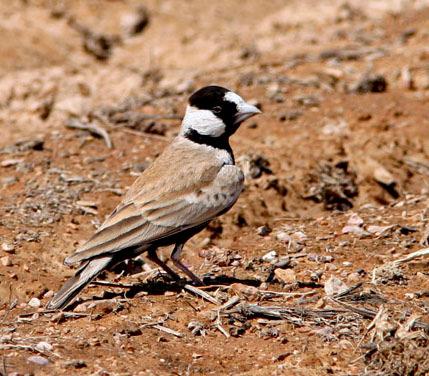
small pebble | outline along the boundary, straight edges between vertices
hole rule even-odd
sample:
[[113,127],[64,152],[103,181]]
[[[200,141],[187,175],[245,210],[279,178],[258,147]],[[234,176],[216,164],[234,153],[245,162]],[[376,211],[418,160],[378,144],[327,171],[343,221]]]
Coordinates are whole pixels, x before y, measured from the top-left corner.
[[3,251],[12,253],[15,249],[14,245],[6,242],[3,242],[2,245],[2,249]]
[[348,286],[342,281],[336,277],[332,276],[325,282],[324,288],[326,295],[331,296],[333,296],[339,293],[341,293],[347,290]]
[[353,234],[361,236],[368,236],[366,235],[370,234],[361,227],[356,225],[347,225],[342,228],[342,233],[345,234]]
[[65,362],[65,367],[70,368],[74,368],[79,369],[87,367],[87,365],[85,361],[81,360],[72,360]]
[[36,364],[40,366],[45,366],[49,364],[49,360],[44,357],[43,357],[39,355],[33,355],[35,356],[31,356],[27,359],[28,361],[28,362]]
[[0,261],[3,266],[12,266],[12,262],[9,256],[3,256],[5,257],[1,257]]
[[353,265],[352,262],[348,261],[345,261],[341,264],[344,266],[349,267]]
[[48,352],[52,351],[53,347],[52,345],[47,342],[42,341],[38,343],[37,344],[35,347],[36,350],[40,352]]
[[41,306],[41,302],[39,298],[34,297],[33,298],[32,297],[28,303],[28,307],[29,306],[33,308],[39,308]]
[[277,252],[275,250],[271,250],[273,251],[270,251],[261,257],[264,262],[273,262],[277,260]]
[[22,162],[24,160],[20,159],[6,159],[8,160],[4,160],[0,163],[1,167],[8,167],[16,165]]
[[350,283],[356,283],[360,282],[361,278],[360,274],[353,272],[354,273],[350,273],[347,277],[347,281]]
[[257,234],[261,236],[265,236],[271,233],[271,229],[268,226],[264,225],[265,226],[261,226],[257,228]]
[[274,273],[277,279],[281,282],[290,284],[296,282],[296,273],[291,269],[282,269],[279,268],[275,269]]
[[278,231],[276,234],[276,239],[283,242],[288,243],[291,241],[291,238],[286,232],[282,231]]
[[54,291],[52,290],[50,290],[46,292],[43,296],[43,298],[48,299],[52,298],[54,295]]
[[359,216],[355,213],[353,213],[350,217],[347,223],[349,225],[353,225],[362,226],[364,224],[364,220]]

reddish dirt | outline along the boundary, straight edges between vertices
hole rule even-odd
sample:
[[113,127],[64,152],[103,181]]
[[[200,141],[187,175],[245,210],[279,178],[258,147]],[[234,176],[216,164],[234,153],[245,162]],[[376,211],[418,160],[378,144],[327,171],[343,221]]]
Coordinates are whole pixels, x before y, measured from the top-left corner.
[[[49,0],[3,2],[0,6],[0,223],[0,374],[46,374],[149,375],[153,374],[344,375],[427,374],[427,333],[416,327],[400,332],[410,318],[417,317],[422,326],[429,325],[429,258],[418,258],[399,267],[398,275],[381,279],[376,269],[427,245],[429,193],[429,3],[422,1],[312,1],[185,1],[145,1],[150,18],[148,27],[133,37],[122,31],[126,14],[135,14],[139,1],[64,1],[54,7]],[[114,130],[116,116],[127,109],[129,114],[183,114],[187,97],[195,88],[212,83],[223,85],[260,104],[264,114],[245,123],[231,141],[237,159],[247,172],[246,189],[233,209],[187,243],[184,259],[198,274],[210,273],[215,285],[206,289],[222,303],[237,294],[243,303],[308,309],[344,309],[329,321],[301,318],[297,321],[249,317],[245,320],[236,312],[220,317],[227,337],[216,327],[216,306],[151,273],[139,270],[141,263],[129,266],[126,274],[105,273],[99,280],[135,285],[134,289],[90,285],[71,309],[78,318],[43,312],[50,295],[74,272],[61,263],[103,221],[144,166],[154,159],[178,131],[180,119],[143,121],[131,130],[129,117]],[[107,37],[118,36],[121,41],[113,43],[110,57],[102,61],[85,51],[76,24]],[[360,283],[360,300],[349,301],[346,307],[326,296],[325,289],[334,275],[350,287]],[[108,149],[103,141],[87,132],[65,127],[70,117],[93,121],[107,129],[115,147]],[[287,277],[269,278],[272,265],[261,257],[274,249],[279,258],[288,256]],[[358,93],[355,87],[367,75],[382,75],[388,87],[380,92]],[[351,311],[349,307],[389,313],[374,328],[367,329],[372,319]],[[194,335],[187,325],[193,320],[203,323],[206,336]],[[363,233],[343,233],[345,225],[357,217],[363,221],[353,229]],[[152,327],[157,321],[183,335],[178,337]],[[42,365],[30,361],[36,354],[49,363]],[[33,297],[41,300],[40,308],[27,305]],[[269,164],[260,170],[257,156],[264,157]],[[266,290],[297,295],[267,296]],[[266,226],[272,232],[260,236],[260,226]],[[372,226],[389,226],[380,234]]]

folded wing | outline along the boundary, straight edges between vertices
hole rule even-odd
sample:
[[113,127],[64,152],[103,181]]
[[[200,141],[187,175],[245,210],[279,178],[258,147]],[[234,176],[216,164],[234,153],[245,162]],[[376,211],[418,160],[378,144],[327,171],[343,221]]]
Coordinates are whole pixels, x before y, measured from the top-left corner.
[[66,265],[115,253],[131,247],[149,245],[161,240],[167,240],[184,231],[207,222],[230,208],[236,201],[241,191],[243,182],[243,174],[238,167],[231,165],[225,165],[203,170],[204,179],[201,179],[201,173],[194,171],[185,180],[179,181],[174,186],[166,182],[177,181],[173,179],[165,179],[165,185],[161,176],[157,179],[151,178],[151,184],[144,185],[145,178],[149,178],[150,172],[142,175],[136,182],[125,199],[106,220],[89,241],[77,250],[75,254],[65,260]]

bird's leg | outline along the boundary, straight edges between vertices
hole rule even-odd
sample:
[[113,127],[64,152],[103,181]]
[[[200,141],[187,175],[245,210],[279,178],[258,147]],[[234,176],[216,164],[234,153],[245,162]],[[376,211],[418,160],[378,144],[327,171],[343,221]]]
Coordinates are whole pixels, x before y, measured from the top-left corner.
[[147,254],[148,259],[156,264],[162,268],[172,279],[177,280],[175,281],[180,280],[180,276],[169,267],[168,267],[166,263],[159,258],[156,252],[156,248],[150,248]]
[[190,278],[192,279],[192,281],[198,285],[204,285],[203,281],[198,277],[191,271],[180,261],[180,257],[184,244],[185,243],[176,243],[171,255],[171,259],[174,265],[182,271]]

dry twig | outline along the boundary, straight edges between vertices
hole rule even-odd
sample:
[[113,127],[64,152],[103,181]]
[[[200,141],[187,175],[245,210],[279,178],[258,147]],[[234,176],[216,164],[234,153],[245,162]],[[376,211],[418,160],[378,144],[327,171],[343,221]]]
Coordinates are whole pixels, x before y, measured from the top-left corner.
[[109,135],[107,131],[103,128],[93,123],[86,123],[79,120],[75,118],[70,118],[66,123],[66,127],[73,129],[76,129],[85,130],[96,136],[103,138],[103,139],[105,143],[108,148],[113,148],[113,145]]
[[188,284],[187,283],[184,287],[184,289],[194,294],[199,296],[208,301],[214,304],[219,305],[221,304],[218,300],[200,289]]

